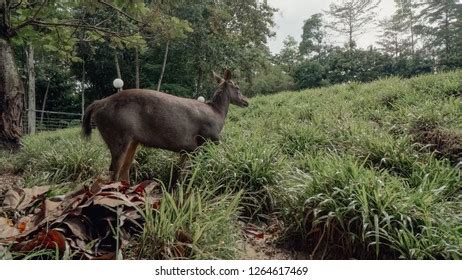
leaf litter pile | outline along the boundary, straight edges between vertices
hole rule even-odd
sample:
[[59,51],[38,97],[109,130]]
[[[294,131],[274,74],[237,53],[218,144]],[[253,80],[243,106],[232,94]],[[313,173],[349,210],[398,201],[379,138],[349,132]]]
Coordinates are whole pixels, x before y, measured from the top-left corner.
[[96,182],[63,196],[47,197],[51,187],[37,187],[26,189],[14,187],[6,191],[4,195],[0,197],[0,251],[6,248],[10,251],[25,254],[36,251],[49,249],[58,251],[60,255],[76,259],[114,259],[118,250],[125,248],[131,235],[139,233],[143,228],[143,211],[145,204],[150,204],[155,209],[159,208],[162,190],[159,184],[153,181],[146,181],[134,186],[129,185],[123,182],[107,183],[97,180]]

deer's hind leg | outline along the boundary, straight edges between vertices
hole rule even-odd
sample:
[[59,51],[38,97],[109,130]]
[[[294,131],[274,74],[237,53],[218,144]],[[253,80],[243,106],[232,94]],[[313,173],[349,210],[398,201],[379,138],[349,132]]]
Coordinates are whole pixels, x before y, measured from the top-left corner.
[[106,141],[107,144],[109,148],[111,155],[111,164],[109,170],[111,173],[111,179],[114,181],[118,181],[121,171],[122,166],[128,150],[129,145],[131,141],[129,139],[123,138],[120,138],[116,139],[111,139],[111,141]]
[[134,141],[130,141],[130,142],[125,153],[125,157],[120,171],[121,179],[121,180],[129,182],[129,174],[130,168],[132,163],[138,146],[138,142]]

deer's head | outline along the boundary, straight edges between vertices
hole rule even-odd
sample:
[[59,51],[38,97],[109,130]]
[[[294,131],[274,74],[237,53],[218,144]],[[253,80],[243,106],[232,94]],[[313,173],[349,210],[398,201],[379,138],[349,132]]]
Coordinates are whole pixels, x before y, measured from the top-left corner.
[[227,94],[231,103],[240,107],[247,107],[249,104],[246,97],[245,96],[241,94],[239,86],[232,80],[231,79],[231,73],[229,70],[225,70],[224,77],[222,78],[215,73],[216,72],[213,73],[215,78],[219,85],[221,93],[223,94]]

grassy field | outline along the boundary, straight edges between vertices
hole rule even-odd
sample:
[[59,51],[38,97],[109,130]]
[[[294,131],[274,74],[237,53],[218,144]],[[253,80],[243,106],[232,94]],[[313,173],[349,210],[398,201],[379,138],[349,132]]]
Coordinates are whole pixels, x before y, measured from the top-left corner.
[[[460,97],[462,71],[403,80],[396,78],[382,80],[363,85],[355,83],[299,92],[284,92],[276,95],[252,98],[250,107],[245,109],[231,108],[220,145],[207,145],[191,157],[181,182],[163,203],[158,213],[150,210],[144,232],[135,238],[132,246],[139,248],[136,255],[125,253],[127,258],[175,258],[167,248],[175,242],[175,232],[181,228],[194,238],[188,259],[240,258],[242,254],[238,245],[243,240],[239,230],[243,222],[278,223],[277,245],[303,252],[306,256],[318,259],[458,259],[462,258],[462,195],[461,178],[462,144],[462,105]],[[108,166],[110,154],[96,133],[90,142],[81,141],[78,128],[24,137],[24,149],[16,155],[2,154],[0,158],[0,173],[21,173],[23,186],[56,184],[55,193],[67,192],[101,174]],[[167,184],[178,157],[173,153],[143,148],[137,154],[132,173],[132,182],[156,178]]]

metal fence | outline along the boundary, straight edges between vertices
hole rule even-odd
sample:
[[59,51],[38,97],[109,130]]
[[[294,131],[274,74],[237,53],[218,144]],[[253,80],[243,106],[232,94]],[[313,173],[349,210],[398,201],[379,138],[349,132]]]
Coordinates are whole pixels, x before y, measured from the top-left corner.
[[[81,114],[75,113],[61,112],[49,111],[35,110],[35,132],[50,131],[67,128],[79,126],[81,122]],[[28,110],[23,115],[22,120],[24,133],[30,134],[30,127],[28,123]]]

